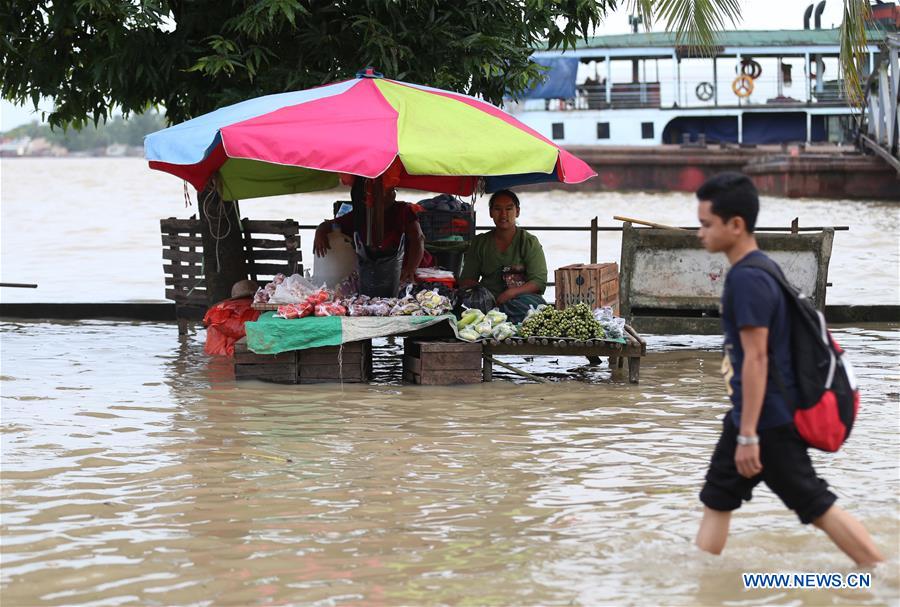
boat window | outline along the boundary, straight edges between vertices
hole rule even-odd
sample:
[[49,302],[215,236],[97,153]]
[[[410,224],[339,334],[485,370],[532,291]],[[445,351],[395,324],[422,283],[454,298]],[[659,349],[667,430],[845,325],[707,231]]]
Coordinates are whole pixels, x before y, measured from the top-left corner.
[[641,127],[642,139],[654,139],[654,122],[642,122]]
[[564,131],[564,123],[558,122],[560,123],[552,123],[552,138],[555,140],[559,140],[564,139],[565,136]]
[[610,139],[610,122],[597,122],[597,139]]

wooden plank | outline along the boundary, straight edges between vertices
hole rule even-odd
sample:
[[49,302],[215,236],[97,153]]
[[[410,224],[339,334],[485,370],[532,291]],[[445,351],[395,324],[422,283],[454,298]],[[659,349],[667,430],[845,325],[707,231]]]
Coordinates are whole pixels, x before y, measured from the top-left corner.
[[163,267],[164,274],[168,274],[176,276],[196,278],[204,276],[203,268],[201,265],[193,264],[188,265],[164,264]]
[[252,379],[282,383],[298,383],[296,364],[234,364],[235,379],[239,380]]
[[285,352],[278,354],[258,354],[249,350],[239,351],[236,346],[235,350],[234,359],[235,363],[258,364],[282,364],[286,363],[290,364],[297,365],[297,351],[291,351]]
[[245,218],[242,221],[242,226],[245,234],[279,234],[285,236],[293,236],[299,233],[299,225],[296,221],[290,220],[249,220]]
[[204,284],[202,276],[164,276],[164,285],[188,291],[192,289],[195,286],[203,286]]
[[[301,361],[307,361],[311,362],[316,360],[337,362],[340,346],[326,346],[322,347],[304,349],[298,351],[299,355]],[[364,341],[348,342],[343,345],[343,355],[346,359],[348,355],[361,353],[370,351],[370,340],[362,340]]]
[[476,370],[450,370],[438,373],[427,373],[420,375],[407,370],[404,371],[404,378],[406,382],[424,385],[443,385],[476,384],[482,382],[482,369]]
[[203,261],[203,252],[178,251],[169,249],[163,249],[162,254],[163,259],[174,261],[178,261],[200,263]]
[[409,364],[417,367],[413,370],[417,373],[446,370],[467,370],[480,369],[482,362],[482,352],[480,348],[478,351],[466,352],[421,352],[419,357],[404,354],[404,368],[408,358]]
[[283,249],[279,250],[275,249],[255,249],[247,253],[248,261],[255,262],[266,260],[283,260],[288,261],[294,259],[298,255],[298,251],[288,251]]
[[163,246],[176,247],[187,247],[202,248],[202,237],[197,236],[162,234],[161,238]]
[[192,232],[200,233],[200,220],[195,218],[187,219],[180,219],[172,217],[173,218],[161,219],[160,222],[161,231],[172,233],[193,231]]
[[403,369],[408,372],[416,374],[421,375],[422,371],[422,359],[413,356],[407,355],[403,355]]
[[570,345],[565,348],[554,347],[553,345],[533,344],[526,344],[513,346],[502,342],[496,346],[485,346],[485,354],[493,356],[500,355],[514,355],[518,356],[541,355],[564,356],[617,356],[642,356],[642,350],[640,344],[633,343],[619,344],[605,342],[601,345],[594,345],[593,347]]
[[336,382],[341,381],[348,382],[361,383],[369,380],[363,369],[358,366],[350,366],[344,365],[342,369],[335,365],[317,365],[311,366],[299,365],[299,377],[301,384],[308,380],[328,380]]
[[474,352],[480,354],[482,347],[482,343],[473,343],[456,340],[425,340],[409,338],[404,338],[404,352],[412,356],[420,357],[423,352],[437,353],[435,352],[459,353]]
[[292,236],[281,239],[273,239],[251,238],[245,240],[246,244],[254,249],[269,249],[294,250],[298,248],[300,243],[300,240],[298,236]]

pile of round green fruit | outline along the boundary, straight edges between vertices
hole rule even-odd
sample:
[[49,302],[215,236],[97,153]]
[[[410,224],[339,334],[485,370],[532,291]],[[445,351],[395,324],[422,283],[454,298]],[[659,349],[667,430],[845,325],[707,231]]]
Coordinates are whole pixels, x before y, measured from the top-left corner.
[[549,337],[567,337],[581,340],[594,339],[602,339],[605,335],[602,325],[593,317],[590,307],[586,304],[580,303],[574,306],[559,311],[551,306],[540,308],[524,321],[518,331],[519,336],[525,338],[534,336]]

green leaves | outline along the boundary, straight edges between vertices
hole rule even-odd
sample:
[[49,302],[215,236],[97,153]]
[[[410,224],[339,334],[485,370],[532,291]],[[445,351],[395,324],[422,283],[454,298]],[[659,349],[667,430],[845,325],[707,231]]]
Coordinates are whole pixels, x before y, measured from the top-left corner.
[[716,42],[716,32],[737,24],[741,15],[740,0],[630,0],[630,5],[648,27],[656,19],[664,21],[666,30],[676,32],[676,39],[679,45],[695,47],[701,50],[714,46]]
[[[654,16],[679,33],[679,42],[693,46],[714,44],[715,32],[736,22],[740,15],[739,0],[72,0],[5,0],[0,7],[0,93],[8,100],[21,103],[51,97],[56,107],[50,118],[54,124],[78,126],[107,119],[115,106],[126,114],[165,106],[168,120],[176,123],[228,104],[264,94],[307,88],[351,77],[368,64],[390,77],[458,91],[499,103],[507,93],[518,94],[543,75],[541,68],[529,60],[534,49],[567,49],[593,33],[608,11],[627,1],[651,24]],[[844,57],[859,61],[867,0],[845,0]],[[849,83],[853,86],[854,71],[846,69]]]
[[853,105],[860,106],[865,103],[865,96],[860,79],[860,75],[864,70],[868,55],[867,51],[866,22],[872,12],[868,0],[845,0],[844,16],[840,31],[841,57],[841,67],[849,99]]

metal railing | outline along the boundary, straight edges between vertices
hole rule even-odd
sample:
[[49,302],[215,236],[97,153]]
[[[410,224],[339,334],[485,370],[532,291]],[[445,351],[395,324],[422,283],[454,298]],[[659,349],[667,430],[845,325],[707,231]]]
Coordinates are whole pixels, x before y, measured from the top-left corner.
[[[598,217],[594,217],[588,226],[516,226],[520,228],[532,232],[544,231],[549,232],[590,232],[590,264],[597,264],[598,243],[598,237],[601,232],[623,232],[623,226],[599,226]],[[819,231],[828,228],[838,231],[848,231],[850,226],[801,226],[796,218],[789,227],[756,227],[755,232],[787,232],[794,233]],[[299,225],[300,231],[317,229],[318,225]],[[490,231],[495,226],[476,226],[476,232]],[[672,226],[680,229],[692,231],[697,230],[698,226]],[[546,282],[547,286],[554,286],[555,282]]]

